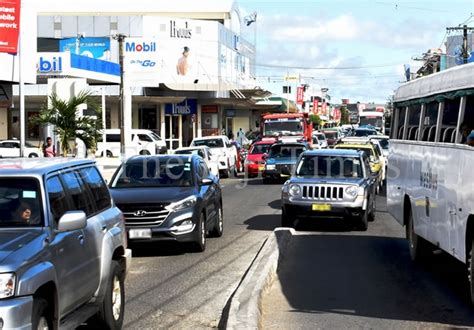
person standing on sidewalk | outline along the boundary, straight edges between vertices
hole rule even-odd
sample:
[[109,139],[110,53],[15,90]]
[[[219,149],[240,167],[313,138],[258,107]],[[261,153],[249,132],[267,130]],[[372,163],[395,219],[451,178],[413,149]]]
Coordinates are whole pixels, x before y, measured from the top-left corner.
[[55,147],[52,142],[52,138],[51,137],[47,137],[45,144],[43,146],[43,156],[46,157],[54,157],[56,156]]

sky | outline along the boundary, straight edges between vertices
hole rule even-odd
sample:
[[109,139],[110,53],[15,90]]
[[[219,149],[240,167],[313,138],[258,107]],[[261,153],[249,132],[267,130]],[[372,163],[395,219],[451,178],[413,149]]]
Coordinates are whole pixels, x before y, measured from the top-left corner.
[[[447,33],[446,28],[462,25],[474,26],[474,0],[395,1],[391,0],[307,0],[303,1],[263,0],[236,0],[244,14],[257,12],[257,21],[242,30],[244,38],[251,42],[256,42],[257,49],[256,70],[258,85],[277,94],[282,94],[283,79],[287,74],[301,77],[299,82],[308,84],[314,90],[319,91],[326,87],[333,103],[340,103],[341,98],[347,98],[352,102],[365,102],[385,103],[399,84],[405,81],[404,64],[409,64],[413,73],[423,62],[412,60],[432,48],[445,48],[446,37],[457,33]],[[292,82],[294,87],[298,82]]]

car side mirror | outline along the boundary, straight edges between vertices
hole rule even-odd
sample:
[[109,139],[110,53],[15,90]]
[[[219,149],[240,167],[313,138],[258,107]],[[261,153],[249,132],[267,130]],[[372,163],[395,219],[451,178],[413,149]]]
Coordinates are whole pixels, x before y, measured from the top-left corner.
[[212,180],[208,178],[205,178],[201,180],[201,185],[204,186],[208,186],[213,184],[213,180]]
[[57,231],[60,232],[65,232],[77,230],[85,228],[87,223],[85,211],[68,211],[59,219]]

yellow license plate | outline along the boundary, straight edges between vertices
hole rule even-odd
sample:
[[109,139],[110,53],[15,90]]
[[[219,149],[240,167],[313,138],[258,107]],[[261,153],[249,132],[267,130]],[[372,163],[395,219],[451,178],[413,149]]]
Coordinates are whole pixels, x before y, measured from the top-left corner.
[[331,205],[329,204],[312,204],[312,210],[315,211],[331,211]]
[[263,171],[265,168],[265,166],[263,165],[261,166],[259,166],[258,169],[259,171]]

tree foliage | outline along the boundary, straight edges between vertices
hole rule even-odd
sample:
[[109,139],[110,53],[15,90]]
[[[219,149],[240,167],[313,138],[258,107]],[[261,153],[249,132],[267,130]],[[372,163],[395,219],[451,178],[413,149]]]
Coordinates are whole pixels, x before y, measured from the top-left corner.
[[[40,113],[33,121],[38,124],[45,125],[49,124],[54,126],[54,132],[59,137],[61,152],[62,156],[66,156],[70,150],[70,143],[77,138],[81,139],[84,143],[87,149],[95,151],[97,144],[97,140],[101,133],[102,126],[101,115],[102,110],[100,106],[91,96],[91,92],[87,91],[82,91],[77,95],[72,97],[67,101],[60,98],[54,93],[50,95],[48,105],[44,106]],[[95,114],[91,116],[84,116],[80,113],[81,109],[79,107],[84,104],[91,113]]]
[[350,124],[350,115],[349,111],[345,105],[340,108],[341,113],[341,117],[340,124],[343,125]]
[[310,121],[314,124],[312,125],[318,127],[320,126],[322,121],[320,117],[318,116],[320,115],[312,114],[309,117]]

